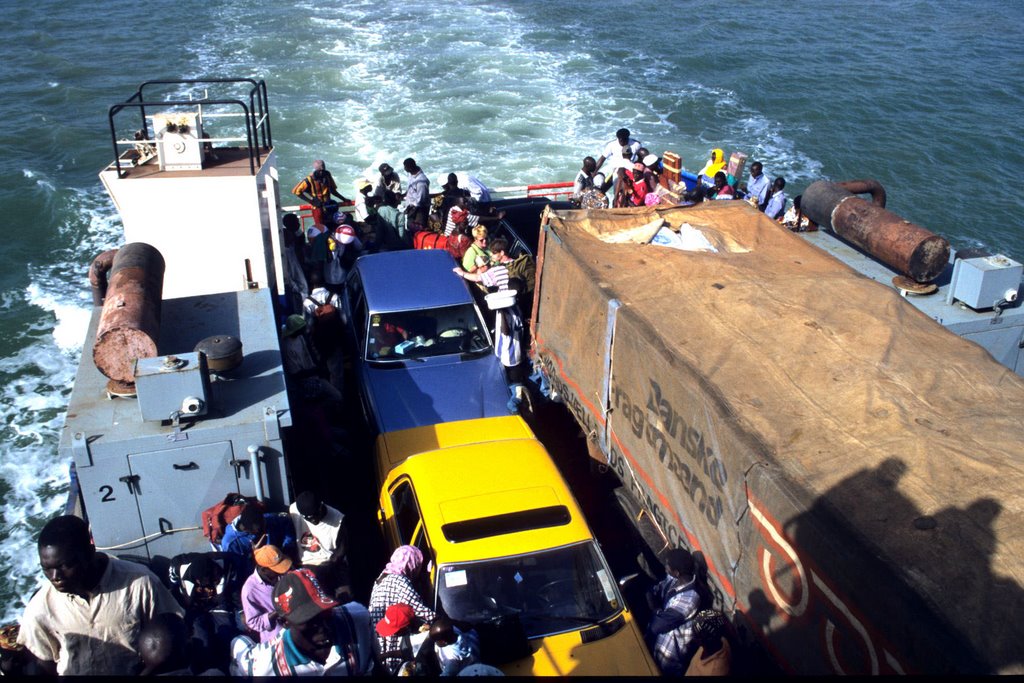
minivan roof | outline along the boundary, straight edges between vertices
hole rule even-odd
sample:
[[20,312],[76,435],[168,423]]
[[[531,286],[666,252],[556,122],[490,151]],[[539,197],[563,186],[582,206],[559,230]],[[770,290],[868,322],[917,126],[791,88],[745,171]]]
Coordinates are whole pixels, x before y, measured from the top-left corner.
[[[559,547],[592,539],[592,535],[576,502],[557,468],[540,442],[533,438],[519,438],[452,446],[412,455],[394,470],[396,475],[409,477],[413,483],[425,527],[439,564],[490,559]],[[564,507],[568,512],[568,521],[456,542],[449,541],[442,529],[443,525],[508,515],[525,511]]]

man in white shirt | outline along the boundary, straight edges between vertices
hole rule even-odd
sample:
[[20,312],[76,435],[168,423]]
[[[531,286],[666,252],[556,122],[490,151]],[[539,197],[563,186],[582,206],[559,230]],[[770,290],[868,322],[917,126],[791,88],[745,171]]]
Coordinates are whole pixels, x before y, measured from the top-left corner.
[[85,521],[69,514],[52,519],[41,531],[38,542],[39,563],[48,581],[30,600],[23,615],[18,640],[35,659],[38,666],[49,675],[86,675],[105,676],[132,674],[141,666],[136,642],[143,625],[159,614],[167,612],[183,616],[183,610],[154,574],[142,565],[117,559],[96,551]]
[[784,178],[780,176],[774,180],[765,210],[765,214],[770,218],[775,219],[781,218],[784,213],[787,199],[784,190],[786,182]]
[[632,163],[636,161],[636,156],[642,146],[641,142],[631,137],[629,129],[621,128],[616,133],[616,139],[609,142],[605,145],[601,155],[597,160],[595,171],[600,169],[606,160],[614,161],[616,165],[613,169],[624,163],[624,152],[628,153],[628,165],[625,167],[632,167]]
[[348,562],[346,557],[347,543],[347,531],[345,527],[343,513],[323,502],[322,498],[310,491],[303,491],[288,509],[294,526],[302,566],[313,569],[322,583],[330,590],[340,594],[349,590]]
[[354,202],[353,216],[356,222],[365,224],[369,218],[371,209],[381,202],[371,194],[373,187],[372,183],[368,179],[360,178],[354,184],[356,191]]

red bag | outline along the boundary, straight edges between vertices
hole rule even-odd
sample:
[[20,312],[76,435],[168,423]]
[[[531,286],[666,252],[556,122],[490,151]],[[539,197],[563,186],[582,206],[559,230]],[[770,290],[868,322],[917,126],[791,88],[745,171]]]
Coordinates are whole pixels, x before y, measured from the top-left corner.
[[223,537],[225,528],[238,517],[246,506],[250,504],[257,506],[261,511],[265,511],[265,505],[255,498],[247,497],[237,493],[228,493],[223,500],[203,511],[201,515],[201,528],[203,535],[215,544],[219,544]]
[[447,239],[447,243],[446,247],[449,252],[455,259],[457,263],[461,264],[464,255],[472,243],[471,239],[465,235],[454,231]]
[[419,249],[442,249],[446,248],[446,238],[441,234],[429,231],[421,231],[414,234],[413,241],[414,248]]

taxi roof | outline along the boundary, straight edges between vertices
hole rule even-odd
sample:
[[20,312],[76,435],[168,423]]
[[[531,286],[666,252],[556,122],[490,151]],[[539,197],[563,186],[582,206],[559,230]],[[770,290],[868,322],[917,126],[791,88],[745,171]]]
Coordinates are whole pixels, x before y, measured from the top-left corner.
[[[401,477],[412,479],[424,525],[438,564],[489,559],[558,547],[592,539],[592,534],[563,478],[543,446],[530,434],[521,438],[483,439],[475,443],[442,446],[438,449],[411,455],[388,475],[388,484]],[[492,518],[495,528],[501,528],[501,516],[561,506],[568,512],[568,519],[552,525],[541,524],[538,528],[513,529],[457,542],[448,541],[443,527],[448,524]],[[494,418],[487,420],[465,421],[481,423],[509,418]]]
[[423,452],[463,445],[478,444],[510,439],[531,439],[536,438],[527,424],[517,415],[453,421],[383,433],[379,435],[377,449],[381,473],[386,473],[412,455]]

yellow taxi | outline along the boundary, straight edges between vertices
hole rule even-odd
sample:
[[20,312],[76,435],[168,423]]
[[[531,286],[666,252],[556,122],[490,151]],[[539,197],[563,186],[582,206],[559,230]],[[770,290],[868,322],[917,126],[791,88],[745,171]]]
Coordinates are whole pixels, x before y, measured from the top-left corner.
[[657,671],[608,566],[576,502],[548,453],[519,416],[505,416],[444,423],[381,434],[376,443],[376,465],[381,488],[379,518],[392,548],[408,543],[421,549],[428,561],[433,604],[455,621],[473,624],[482,635],[490,624],[516,622],[515,632],[524,635],[523,658],[498,664],[509,675],[657,675]]

